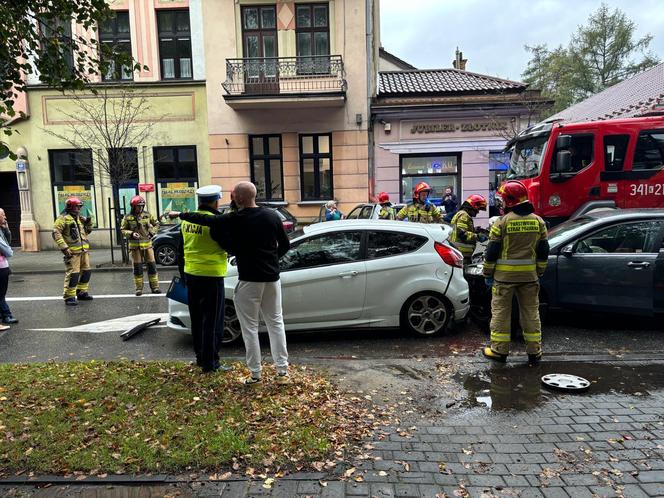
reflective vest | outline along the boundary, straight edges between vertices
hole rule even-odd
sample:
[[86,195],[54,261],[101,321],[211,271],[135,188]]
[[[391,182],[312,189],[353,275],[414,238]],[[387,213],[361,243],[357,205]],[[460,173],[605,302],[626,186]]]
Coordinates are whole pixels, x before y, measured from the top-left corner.
[[52,233],[53,238],[60,250],[69,249],[72,253],[77,253],[89,250],[89,244],[87,236],[92,230],[92,221],[89,217],[84,224],[80,217],[75,217],[68,213],[61,215],[55,220]]
[[407,218],[409,222],[432,223],[441,223],[443,218],[437,207],[430,203],[424,204],[417,202],[411,202],[397,213],[396,218],[398,220],[403,220]]
[[390,206],[381,206],[380,210],[378,215],[379,219],[386,220],[393,220],[395,219],[395,215],[394,208]]
[[[185,261],[184,272],[188,274],[198,276],[221,277],[226,276],[227,266],[227,254],[210,235],[210,228],[186,221],[182,221],[181,225],[184,247],[184,257]],[[213,216],[213,214],[205,211],[195,211],[198,213]]]
[[[152,247],[151,238],[158,232],[159,226],[158,220],[147,212],[144,211],[137,215],[133,213],[127,214],[123,219],[121,225],[121,229],[123,236],[127,238],[129,249],[147,249]],[[139,239],[132,238],[134,233],[139,233],[140,237]]]
[[469,261],[474,253],[477,241],[477,236],[474,225],[473,219],[467,211],[461,209],[455,213],[450,223],[453,229],[450,238],[450,242],[464,255],[464,260]]
[[500,255],[496,262],[484,262],[484,272],[486,276],[492,276],[496,281],[508,283],[533,282],[538,280],[538,275],[542,275],[546,268],[547,260],[537,261],[537,248],[540,240],[546,240],[547,234],[545,222],[538,215],[530,214],[523,216],[510,212],[495,222],[491,228],[489,236],[490,242],[500,242]]

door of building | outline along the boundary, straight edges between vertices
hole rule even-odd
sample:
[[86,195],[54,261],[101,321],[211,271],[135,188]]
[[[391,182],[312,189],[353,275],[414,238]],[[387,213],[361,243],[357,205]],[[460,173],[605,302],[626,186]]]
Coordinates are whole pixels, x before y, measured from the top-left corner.
[[243,51],[245,70],[245,93],[268,95],[279,93],[277,36],[276,21],[276,6],[242,6],[242,13]]
[[19,193],[16,174],[15,172],[5,172],[0,174],[0,208],[4,209],[12,236],[12,246],[21,246],[19,231],[21,212]]

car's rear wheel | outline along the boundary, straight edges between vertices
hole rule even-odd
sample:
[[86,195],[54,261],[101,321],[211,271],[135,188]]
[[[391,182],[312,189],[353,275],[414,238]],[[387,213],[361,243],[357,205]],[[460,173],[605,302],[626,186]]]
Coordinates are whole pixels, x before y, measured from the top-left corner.
[[241,328],[233,300],[226,300],[224,307],[224,329],[222,339],[222,345],[226,346],[229,345],[234,344],[240,340],[241,336]]
[[451,318],[451,308],[445,299],[440,295],[434,292],[422,292],[411,297],[404,305],[401,312],[401,321],[402,327],[414,334],[422,336],[429,336],[441,333],[445,330]]
[[155,258],[158,263],[165,266],[170,266],[175,264],[177,260],[177,255],[175,247],[169,244],[164,244],[157,247],[155,251]]

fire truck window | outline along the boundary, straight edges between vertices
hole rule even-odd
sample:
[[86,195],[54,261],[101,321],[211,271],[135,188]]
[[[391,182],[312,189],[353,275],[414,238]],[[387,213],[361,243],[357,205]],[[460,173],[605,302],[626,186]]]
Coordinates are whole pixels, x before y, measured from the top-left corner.
[[618,172],[623,171],[627,148],[629,140],[629,135],[608,135],[604,137],[604,149],[605,171]]
[[661,169],[664,165],[664,130],[658,130],[656,131],[649,131],[641,132],[637,142],[632,169],[635,170]]
[[[568,149],[571,154],[571,164],[570,169],[566,171],[562,171],[562,173],[575,173],[580,171],[592,163],[593,159],[594,135],[571,135],[571,144]],[[558,151],[557,148],[554,155],[555,158]]]

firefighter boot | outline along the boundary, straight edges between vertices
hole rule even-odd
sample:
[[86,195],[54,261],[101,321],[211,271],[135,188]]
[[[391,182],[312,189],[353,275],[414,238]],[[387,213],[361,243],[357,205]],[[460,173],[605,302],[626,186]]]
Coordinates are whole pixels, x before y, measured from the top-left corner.
[[528,356],[528,365],[531,366],[535,366],[539,365],[540,362],[542,357],[542,352],[540,351],[539,353],[533,354],[529,353]]
[[487,358],[501,363],[505,363],[507,359],[507,355],[496,352],[490,347],[484,347],[482,350],[482,354]]
[[143,285],[144,287],[143,278],[143,263],[133,263],[133,272],[135,287],[135,296],[141,296],[143,292]]
[[155,294],[160,294],[161,292],[159,285],[158,276],[156,267],[156,263],[153,261],[147,263],[148,278],[152,293]]

